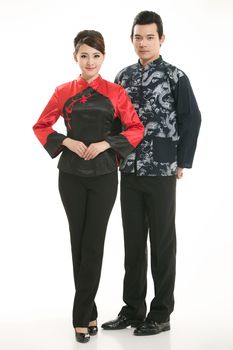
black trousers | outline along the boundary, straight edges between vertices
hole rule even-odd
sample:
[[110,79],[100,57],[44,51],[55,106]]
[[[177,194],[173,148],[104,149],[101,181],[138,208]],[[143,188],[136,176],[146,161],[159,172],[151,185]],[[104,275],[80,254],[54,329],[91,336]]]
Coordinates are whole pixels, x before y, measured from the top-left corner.
[[73,308],[73,327],[87,327],[89,322],[97,318],[97,308],[94,300],[97,292],[101,273],[104,243],[108,220],[116,198],[117,190],[117,172],[93,177],[82,177],[62,172],[59,172],[59,189],[61,197],[68,220],[70,233],[75,288],[76,289]]
[[[168,176],[140,177],[133,174],[127,174],[121,173],[121,205],[124,234],[125,254],[125,270],[123,299],[126,305],[121,309],[120,313],[133,319],[145,319],[160,322],[167,320],[174,308],[174,290],[175,276],[176,254],[175,210],[176,194],[176,176]],[[148,231],[150,242],[151,266],[155,295],[151,303],[149,312],[146,318],[146,301],[145,301],[147,289],[147,245]]]

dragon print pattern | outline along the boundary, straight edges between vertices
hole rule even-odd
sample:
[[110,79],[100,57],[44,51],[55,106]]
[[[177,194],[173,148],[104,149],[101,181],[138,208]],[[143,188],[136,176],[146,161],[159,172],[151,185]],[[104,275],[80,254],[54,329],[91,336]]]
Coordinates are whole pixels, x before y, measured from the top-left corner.
[[175,175],[177,166],[177,153],[176,149],[179,138],[177,126],[177,118],[176,105],[174,95],[174,90],[180,78],[184,76],[183,72],[175,67],[163,61],[161,55],[160,58],[142,68],[139,62],[120,71],[116,78],[115,82],[124,87],[130,97],[137,112],[144,126],[145,130],[144,138],[140,145],[121,163],[121,171],[129,173],[135,173],[140,176],[170,176]]

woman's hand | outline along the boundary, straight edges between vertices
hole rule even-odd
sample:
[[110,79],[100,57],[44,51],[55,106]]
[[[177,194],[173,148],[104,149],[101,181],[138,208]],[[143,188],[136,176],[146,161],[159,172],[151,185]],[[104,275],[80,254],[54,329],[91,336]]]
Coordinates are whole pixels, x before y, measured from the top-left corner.
[[84,154],[87,149],[87,147],[83,142],[71,139],[72,138],[67,138],[63,140],[62,145],[66,146],[69,149],[73,152],[77,154],[79,157],[84,158]]
[[103,141],[99,142],[90,144],[88,148],[86,150],[83,157],[85,160],[89,160],[94,158],[109,148],[111,148],[110,147],[109,143],[105,141]]

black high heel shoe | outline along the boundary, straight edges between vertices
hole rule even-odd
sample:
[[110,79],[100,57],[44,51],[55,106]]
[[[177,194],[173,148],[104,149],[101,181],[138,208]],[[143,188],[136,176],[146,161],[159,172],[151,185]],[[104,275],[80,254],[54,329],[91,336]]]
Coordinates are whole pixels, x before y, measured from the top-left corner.
[[88,331],[91,336],[93,336],[97,334],[98,333],[98,329],[97,325],[95,326],[88,326]]
[[86,343],[90,341],[90,334],[88,333],[80,333],[75,330],[75,333],[76,341],[80,343]]

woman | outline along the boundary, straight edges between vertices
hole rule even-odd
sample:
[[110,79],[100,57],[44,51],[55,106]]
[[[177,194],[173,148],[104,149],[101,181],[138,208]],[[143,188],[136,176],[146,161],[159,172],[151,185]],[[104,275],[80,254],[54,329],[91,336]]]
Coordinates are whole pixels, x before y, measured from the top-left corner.
[[[117,190],[117,161],[118,155],[124,158],[136,147],[143,137],[144,129],[124,89],[118,85],[106,81],[98,74],[105,56],[104,39],[99,32],[91,30],[85,30],[78,33],[74,40],[74,59],[79,65],[82,74],[76,79],[57,87],[53,95],[33,128],[37,137],[52,158],[62,152],[58,165],[59,171],[59,190],[69,223],[75,286],[76,290],[73,309],[73,324],[77,341],[83,343],[90,341],[90,335],[97,334],[97,308],[94,302],[100,278],[105,236],[108,220],[115,201]],[[67,136],[57,132],[51,127],[61,115],[63,117],[67,130]],[[120,121],[124,128],[124,132],[118,133]]]

